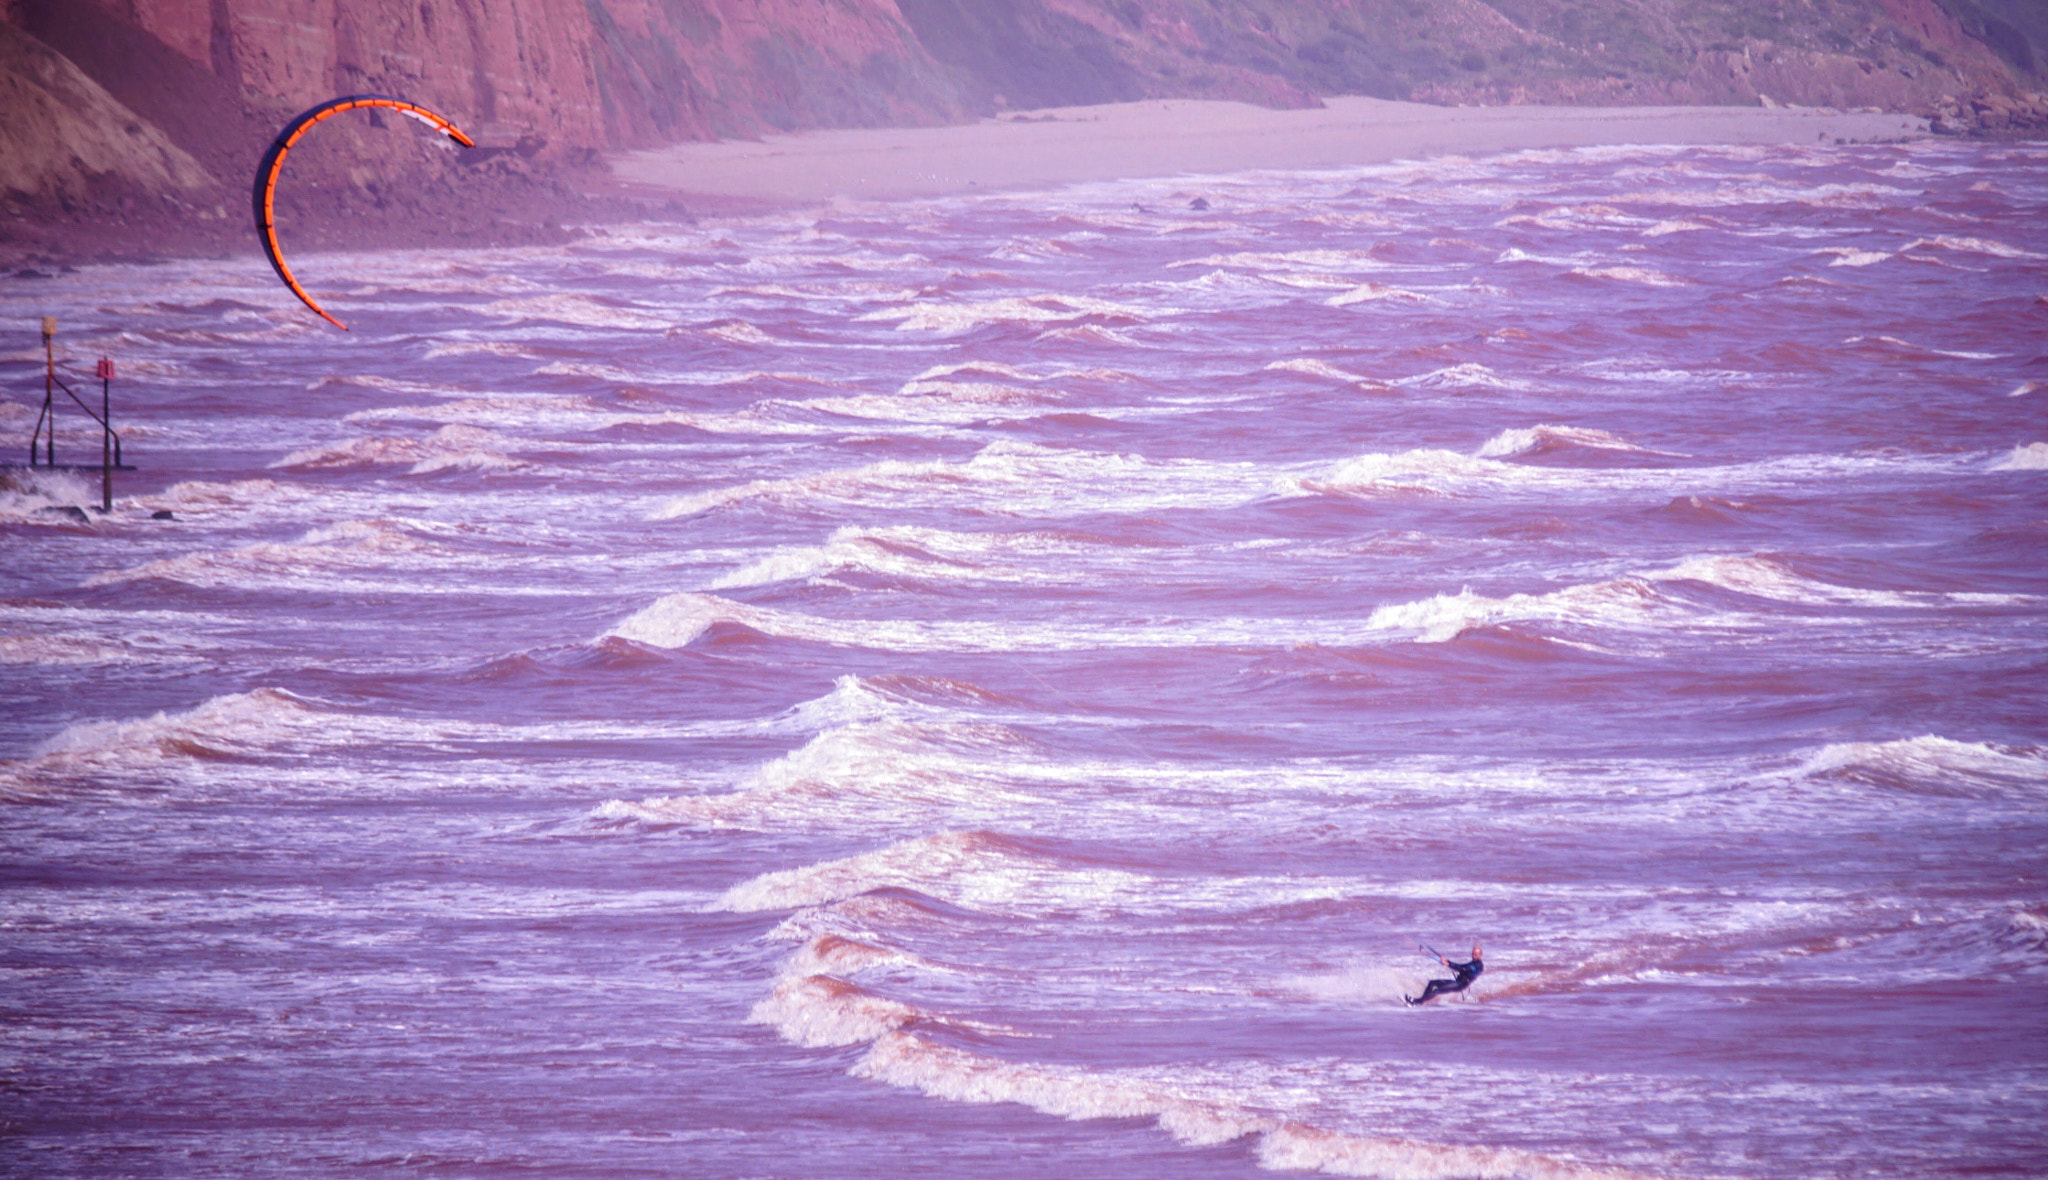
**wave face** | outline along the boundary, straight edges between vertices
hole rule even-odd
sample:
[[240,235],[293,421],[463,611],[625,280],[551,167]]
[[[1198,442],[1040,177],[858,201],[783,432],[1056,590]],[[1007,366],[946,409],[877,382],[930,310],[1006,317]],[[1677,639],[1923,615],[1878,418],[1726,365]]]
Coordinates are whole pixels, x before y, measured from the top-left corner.
[[[7,323],[57,315],[69,358],[114,357],[131,461],[105,516],[91,478],[0,476],[0,926],[8,1175],[781,1176],[1712,1178],[2026,1176],[2042,1172],[2048,979],[2048,425],[2041,417],[2048,154],[2025,144],[1570,150],[1307,174],[1258,174],[606,230],[554,249],[306,257],[354,333],[311,323],[247,260],[104,268],[0,288]],[[27,443],[41,354],[0,352],[0,446]],[[1419,943],[1463,957],[1479,941],[1488,969],[1471,989],[1411,1010],[1400,1001],[1441,971]]]

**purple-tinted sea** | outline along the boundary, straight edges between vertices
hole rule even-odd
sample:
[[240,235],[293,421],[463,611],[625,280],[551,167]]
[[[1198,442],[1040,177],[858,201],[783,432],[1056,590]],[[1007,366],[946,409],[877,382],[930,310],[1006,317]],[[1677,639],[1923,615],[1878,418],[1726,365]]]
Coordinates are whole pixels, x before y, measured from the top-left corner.
[[[296,304],[254,256],[0,281],[0,442],[22,458],[42,395],[41,315],[74,375],[108,355],[127,459],[111,515],[39,512],[99,497],[89,478],[12,475],[0,501],[0,1173],[26,1177],[1240,1178],[1309,1171],[1400,1180],[2042,1177],[2048,1166],[2048,146],[1930,142],[1863,146],[1582,149],[1304,173],[1254,173],[597,230],[563,248],[296,256],[298,275],[354,331],[339,333]],[[1413,992],[1479,941],[1488,968],[1470,990],[1410,1009]],[[76,412],[60,419],[59,461],[99,456]]]

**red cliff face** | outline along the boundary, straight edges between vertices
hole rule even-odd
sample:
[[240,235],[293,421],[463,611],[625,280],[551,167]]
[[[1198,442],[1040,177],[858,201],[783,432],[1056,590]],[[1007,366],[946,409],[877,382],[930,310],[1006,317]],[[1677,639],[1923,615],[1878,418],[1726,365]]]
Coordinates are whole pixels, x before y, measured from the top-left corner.
[[921,48],[891,0],[86,0],[12,0],[10,19],[80,61],[90,74],[118,71],[103,48],[111,25],[123,26],[259,106],[294,110],[336,94],[367,91],[402,94],[448,114],[489,141],[535,139],[554,147],[604,148],[829,125],[929,122],[968,115],[954,85]]
[[603,111],[604,143],[619,146],[739,136],[809,127],[922,124],[957,119],[972,113],[956,85],[921,47],[894,0],[605,0],[587,7]]
[[597,144],[604,139],[588,14],[581,0],[197,0],[15,0],[16,21],[94,66],[98,53],[77,41],[101,37],[108,23],[126,23],[254,103],[296,109],[342,92],[376,91],[401,93],[458,115],[484,132],[537,133],[555,142]]

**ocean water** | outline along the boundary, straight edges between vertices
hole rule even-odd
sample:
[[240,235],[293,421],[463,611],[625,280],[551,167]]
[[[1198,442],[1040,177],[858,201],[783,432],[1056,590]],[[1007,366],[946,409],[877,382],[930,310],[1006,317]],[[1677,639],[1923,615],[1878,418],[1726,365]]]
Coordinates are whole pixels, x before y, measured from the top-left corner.
[[[0,496],[0,1171],[12,1176],[895,1177],[1883,1178],[2048,1176],[2048,148],[1921,142],[1863,147],[1572,150],[1298,174],[1258,173],[601,230],[561,249],[297,257],[299,274],[354,331],[340,334],[295,305],[256,259],[108,269],[0,284],[6,446],[23,446],[41,390],[35,318],[57,315],[62,356],[115,358],[128,457],[115,513],[83,523],[36,511],[98,490],[16,478]],[[1483,940],[1487,971],[1468,992],[1409,1009],[1421,984]],[[72,414],[60,447],[96,451]]]

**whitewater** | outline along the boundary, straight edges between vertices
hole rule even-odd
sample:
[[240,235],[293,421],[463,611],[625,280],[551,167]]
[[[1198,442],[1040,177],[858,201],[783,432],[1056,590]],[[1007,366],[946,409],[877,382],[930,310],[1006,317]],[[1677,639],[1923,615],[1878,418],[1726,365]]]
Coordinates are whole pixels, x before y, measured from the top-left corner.
[[[1748,148],[1603,147],[1298,173],[1246,173],[599,228],[562,247],[294,256],[299,278],[355,330],[331,330],[249,257],[0,280],[0,444],[23,455],[42,390],[37,318],[55,315],[69,372],[111,356],[128,459],[111,515],[43,512],[98,498],[82,476],[0,476],[0,1171],[16,1176],[927,1177],[1908,1178],[2048,1175],[2048,150],[2037,144],[1925,143]],[[1487,971],[1469,991],[1408,1009],[1420,987],[1483,942]],[[58,458],[98,452],[73,414]]]

